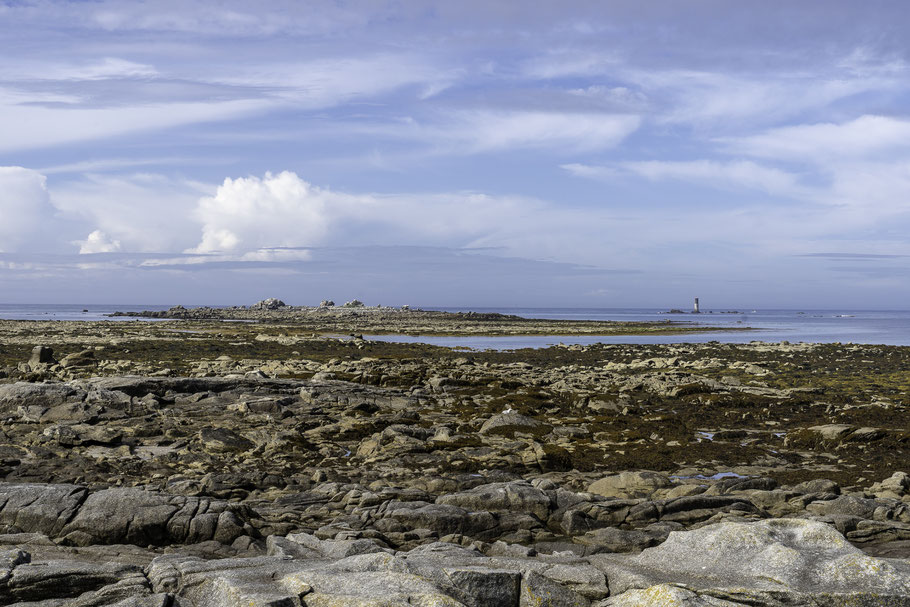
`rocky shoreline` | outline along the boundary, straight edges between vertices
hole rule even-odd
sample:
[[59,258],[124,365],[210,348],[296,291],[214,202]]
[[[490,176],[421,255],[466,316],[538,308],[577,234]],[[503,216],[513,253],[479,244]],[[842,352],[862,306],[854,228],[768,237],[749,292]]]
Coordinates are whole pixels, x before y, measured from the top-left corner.
[[[910,348],[840,344],[591,345],[499,352],[463,352],[423,345],[326,338],[306,324],[273,320],[264,324],[198,320],[154,322],[0,322],[0,604],[55,606],[423,606],[910,605],[910,477],[905,472],[909,433]],[[439,330],[482,331],[484,325],[452,328],[450,319],[434,323]]]

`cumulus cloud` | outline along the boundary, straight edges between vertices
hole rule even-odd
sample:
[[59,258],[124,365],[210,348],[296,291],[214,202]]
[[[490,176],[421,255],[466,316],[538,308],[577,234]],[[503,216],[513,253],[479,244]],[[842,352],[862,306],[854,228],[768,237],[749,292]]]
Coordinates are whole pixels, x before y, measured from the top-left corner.
[[254,176],[234,179],[227,178],[213,196],[200,199],[195,215],[202,224],[202,240],[188,252],[202,253],[245,251],[267,247],[288,247],[312,245],[321,242],[327,232],[326,209],[330,199],[340,196],[308,184],[293,173],[285,171],[276,175],[267,172],[263,179]]
[[44,236],[53,236],[50,223],[54,222],[54,209],[50,202],[45,176],[37,172],[23,167],[0,167],[0,251],[6,252],[24,249],[33,250],[46,250],[54,247],[53,242],[44,241]]
[[75,242],[80,245],[79,254],[110,253],[120,251],[121,247],[120,241],[112,239],[106,234],[100,230],[95,230],[89,234],[85,240]]
[[[293,255],[305,260],[307,247],[345,244],[392,246],[406,244],[464,247],[537,242],[539,251],[545,248],[540,238],[528,235],[552,218],[552,208],[539,200],[513,196],[493,196],[472,192],[410,194],[350,194],[312,185],[291,172],[266,173],[264,177],[227,178],[212,196],[201,197],[192,215],[201,227],[201,234],[195,246],[186,249],[187,254],[227,256],[233,259],[281,261]],[[515,232],[523,234],[516,240]]]

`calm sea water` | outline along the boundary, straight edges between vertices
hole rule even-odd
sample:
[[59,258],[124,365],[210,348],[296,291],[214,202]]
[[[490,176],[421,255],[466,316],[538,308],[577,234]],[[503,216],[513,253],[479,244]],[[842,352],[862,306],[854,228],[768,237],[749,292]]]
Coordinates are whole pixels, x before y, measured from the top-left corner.
[[[741,332],[716,332],[682,335],[648,336],[542,336],[520,337],[453,337],[393,335],[368,337],[373,340],[428,343],[445,346],[478,349],[511,349],[527,347],[543,347],[556,344],[627,343],[645,344],[722,342],[731,343],[744,343],[757,340],[772,342],[849,342],[867,344],[910,345],[910,311],[830,310],[745,310],[734,313],[667,314],[665,309],[630,308],[626,309],[569,308],[437,308],[452,311],[495,312],[533,318],[584,320],[645,321],[671,321],[719,327],[752,327],[757,331]],[[170,305],[108,305],[88,304],[54,305],[0,304],[0,319],[49,320],[94,320],[127,321],[135,319],[122,317],[113,319],[104,315],[117,311],[166,310]]]
[[[611,309],[515,308],[473,308],[477,312],[496,312],[524,317],[577,320],[666,321],[685,322],[694,325],[730,328],[750,327],[757,330],[745,332],[711,332],[681,335],[645,336],[540,336],[518,337],[445,337],[423,336],[370,336],[374,340],[430,343],[436,345],[477,349],[513,349],[527,347],[543,347],[558,344],[627,343],[641,344],[702,343],[713,341],[728,343],[746,343],[757,340],[771,342],[849,342],[867,344],[910,345],[910,311],[828,310],[789,310],[777,309],[740,311],[736,313],[667,314],[665,309]],[[467,308],[441,308],[451,311],[467,311]]]
[[74,304],[0,304],[0,319],[9,320],[81,320],[86,321],[109,320],[114,321],[137,320],[133,318],[123,317],[110,318],[105,315],[118,311],[168,310],[171,306],[167,305],[148,305]]

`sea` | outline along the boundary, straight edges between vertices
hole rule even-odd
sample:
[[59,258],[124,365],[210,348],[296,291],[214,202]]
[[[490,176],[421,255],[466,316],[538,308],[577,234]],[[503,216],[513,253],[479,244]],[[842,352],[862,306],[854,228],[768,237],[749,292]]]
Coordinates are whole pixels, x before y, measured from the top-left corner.
[[[697,314],[670,314],[667,309],[651,308],[543,308],[437,307],[429,308],[455,312],[493,312],[533,318],[580,320],[645,321],[671,321],[693,325],[726,328],[750,327],[751,331],[724,331],[674,335],[590,336],[464,336],[384,335],[364,336],[371,340],[401,342],[416,342],[470,350],[536,348],[560,344],[624,343],[637,344],[700,343],[715,341],[725,343],[772,342],[831,342],[910,346],[910,311],[833,309],[822,310],[804,309],[713,310]],[[115,311],[167,310],[171,305],[61,304],[0,304],[0,319],[135,322],[135,318],[106,316]],[[140,319],[146,323],[156,319]]]

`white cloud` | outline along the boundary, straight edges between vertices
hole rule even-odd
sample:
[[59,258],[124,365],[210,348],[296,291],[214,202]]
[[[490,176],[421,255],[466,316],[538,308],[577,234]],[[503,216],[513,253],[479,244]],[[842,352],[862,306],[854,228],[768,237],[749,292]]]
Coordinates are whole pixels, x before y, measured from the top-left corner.
[[309,2],[304,9],[295,3],[271,2],[264,6],[253,6],[240,2],[219,2],[215,7],[205,3],[189,4],[175,0],[158,0],[152,3],[129,3],[102,1],[77,11],[78,18],[107,30],[118,31],[133,31],[138,30],[167,31],[219,36],[236,35],[246,36],[271,35],[281,32],[313,34],[341,30],[365,23],[369,17],[361,8],[340,6],[333,2]]
[[140,132],[170,128],[195,123],[234,119],[262,111],[275,105],[275,101],[261,100],[237,100],[231,101],[204,103],[170,103],[93,109],[78,107],[44,107],[28,105],[10,105],[0,106],[0,130],[3,134],[0,144],[0,151],[5,152],[67,144]]
[[51,187],[52,202],[67,219],[70,224],[86,226],[80,235],[96,229],[112,240],[119,241],[123,251],[146,252],[177,251],[192,245],[198,237],[199,226],[191,217],[199,198],[215,189],[211,185],[150,174],[137,174],[122,176],[90,175],[75,181],[68,181]]
[[523,69],[525,75],[532,78],[550,79],[571,77],[604,75],[621,67],[622,63],[616,54],[608,52],[565,50],[558,50],[526,62]]
[[828,168],[831,175],[831,184],[825,196],[830,204],[841,206],[855,216],[850,226],[855,230],[874,221],[893,220],[899,217],[910,220],[910,205],[907,198],[910,187],[910,158],[904,158],[892,161],[880,162],[854,162],[836,165]]
[[7,106],[14,106],[20,104],[78,104],[84,100],[83,96],[76,94],[53,91],[44,91],[26,90],[12,86],[0,86],[0,107]]
[[374,127],[351,126],[352,130],[398,138],[417,140],[431,147],[435,153],[469,154],[505,151],[515,149],[542,149],[560,152],[591,152],[614,147],[639,128],[642,119],[638,116],[630,114],[582,113],[514,110],[509,111],[480,110],[476,111],[459,111],[438,118],[437,122],[421,123],[410,118],[395,126]]
[[888,152],[900,148],[910,152],[910,121],[875,115],[865,115],[841,124],[827,123],[800,125],[772,129],[759,134],[745,137],[718,139],[732,151],[753,156],[797,161],[810,163],[827,162],[834,158],[859,158],[881,152]]
[[[504,113],[483,112],[465,116],[465,122],[472,129],[467,133],[470,142],[479,150],[493,150],[520,147],[536,147],[563,146],[571,149],[592,151],[615,146],[638,128],[640,124],[640,117],[632,115],[577,114],[540,112],[524,112]],[[461,132],[454,132],[449,134],[457,138]]]
[[594,179],[607,180],[616,178],[621,176],[621,172],[616,168],[612,166],[602,165],[590,165],[579,163],[567,163],[559,166],[564,170],[577,177],[582,177]]
[[686,181],[724,189],[748,188],[763,191],[769,194],[804,197],[810,194],[808,189],[801,186],[796,175],[774,168],[743,160],[723,162],[704,160],[694,161],[653,161],[623,162],[613,166],[600,167],[576,164],[564,165],[565,169],[576,176],[610,178],[624,174],[633,174],[653,181],[668,180]]
[[253,177],[233,179],[227,178],[212,197],[201,198],[194,215],[202,224],[202,240],[188,252],[201,253],[245,251],[267,247],[311,246],[322,241],[327,232],[328,225],[326,209],[331,200],[340,196],[310,185],[289,171],[275,175],[267,172],[263,179]]
[[367,56],[344,56],[289,63],[273,62],[249,66],[225,65],[220,73],[196,75],[201,81],[257,89],[268,89],[269,94],[308,108],[328,107],[355,99],[379,95],[410,85],[420,85],[423,89],[414,95],[424,99],[431,97],[449,86],[463,74],[457,70],[447,70],[419,55],[399,53],[383,53]]
[[648,100],[646,95],[640,91],[634,90],[625,86],[609,87],[602,85],[592,85],[584,88],[569,89],[567,92],[571,95],[584,98],[594,99],[632,108],[642,109]]
[[54,79],[95,80],[101,80],[123,78],[150,78],[158,75],[158,71],[153,66],[113,57],[105,57],[99,62],[76,68],[59,75]]
[[538,214],[546,210],[542,202],[519,197],[491,196],[471,192],[440,194],[355,195],[316,187],[288,171],[275,175],[268,172],[263,178],[251,177],[225,180],[213,196],[200,199],[192,216],[202,225],[200,240],[186,253],[243,256],[248,260],[280,260],[297,255],[306,258],[306,253],[286,250],[281,247],[309,247],[325,245],[392,245],[483,246],[530,222],[536,223]]
[[192,266],[198,266],[212,264],[240,262],[245,263],[257,262],[257,267],[271,263],[283,263],[307,261],[312,260],[312,251],[305,249],[273,248],[261,248],[250,251],[239,253],[209,253],[163,256],[154,256],[143,259],[137,263],[139,267],[150,268]]
[[632,88],[643,91],[655,105],[654,119],[659,123],[690,124],[703,128],[718,129],[734,124],[759,125],[776,123],[813,112],[817,115],[829,110],[833,104],[864,94],[880,94],[898,92],[906,88],[906,71],[902,68],[857,70],[834,64],[819,65],[803,70],[794,62],[786,69],[733,72],[724,70],[662,69],[643,69],[629,65],[617,71],[617,80]]
[[881,82],[862,79],[819,78],[817,74],[795,75],[782,74],[760,75],[751,78],[720,73],[690,72],[660,72],[649,75],[641,74],[639,78],[657,89],[664,89],[670,96],[671,105],[661,119],[666,122],[703,123],[714,120],[731,120],[756,119],[765,122],[796,115],[807,110],[824,108],[837,100],[883,86]]
[[38,172],[20,167],[0,167],[0,251],[5,252],[21,250],[46,250],[56,248],[55,243],[45,239],[55,237],[51,225],[54,221],[54,209],[50,203],[45,177]]
[[106,234],[100,230],[95,230],[88,235],[85,240],[75,242],[80,245],[79,254],[108,253],[116,252],[121,250],[121,244],[119,240],[112,239]]
[[224,158],[214,157],[205,157],[174,156],[170,157],[142,158],[103,158],[79,161],[65,164],[43,167],[35,169],[45,175],[50,175],[64,173],[87,173],[92,174],[102,172],[117,171],[127,168],[146,166],[161,166],[180,165],[185,167],[191,165],[202,165],[219,164],[224,162]]
[[98,59],[82,63],[48,63],[25,60],[0,66],[0,79],[29,82],[36,81],[94,81],[114,79],[147,78],[158,76],[158,72],[153,66],[115,57],[103,57]]

